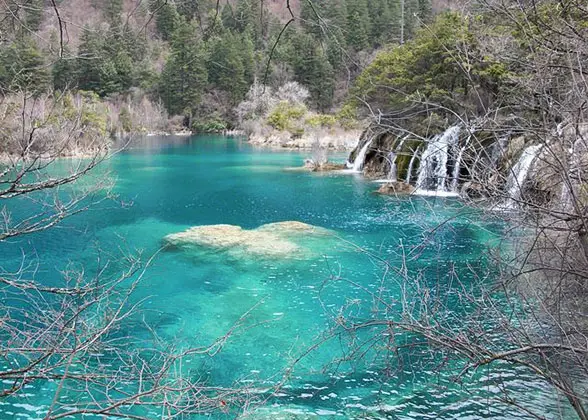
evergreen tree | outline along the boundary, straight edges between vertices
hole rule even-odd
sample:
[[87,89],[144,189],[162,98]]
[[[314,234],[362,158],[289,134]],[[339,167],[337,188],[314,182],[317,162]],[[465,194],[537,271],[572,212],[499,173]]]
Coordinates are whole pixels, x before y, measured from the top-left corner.
[[370,16],[371,26],[370,40],[372,45],[376,46],[380,46],[389,41],[390,41],[392,33],[391,32],[393,19],[388,2],[387,0],[369,0],[368,7]]
[[42,22],[43,14],[44,0],[28,0],[25,4],[25,22],[28,30],[33,31],[38,31]]
[[34,95],[39,95],[47,89],[50,81],[50,76],[45,63],[45,59],[32,38],[26,36],[22,36],[13,43],[10,47],[5,50],[0,58],[2,70],[0,72],[2,83],[1,89],[4,93],[8,92],[19,91],[30,93]]
[[[202,16],[201,12],[200,7],[202,7],[199,0],[182,0],[177,3],[177,9],[179,14],[184,17],[189,21],[195,18],[200,21]],[[207,10],[204,7],[203,10]]]
[[236,30],[241,33],[248,33],[257,48],[261,48],[263,45],[263,41],[264,25],[267,25],[267,22],[261,22],[261,6],[259,0],[238,0],[234,16]]
[[88,27],[85,27],[80,38],[80,44],[78,52],[79,57],[77,61],[78,73],[79,77],[78,82],[78,87],[83,90],[87,90],[99,92],[101,88],[101,70],[102,40],[100,34],[92,30]]
[[370,31],[369,22],[369,14],[366,0],[347,0],[347,45],[357,52],[369,46],[369,35]]
[[234,12],[232,6],[227,2],[223,7],[221,13],[221,20],[224,28],[231,30],[237,30],[237,23],[234,16]]
[[112,24],[116,24],[120,23],[121,14],[123,10],[123,0],[102,0],[102,9],[105,16],[108,21]]
[[164,67],[161,77],[161,81],[159,89],[160,95],[170,115],[185,115],[190,119],[190,123],[196,108],[199,104],[208,79],[205,55],[200,41],[197,37],[195,26],[181,18],[171,40],[171,53]]
[[332,106],[335,83],[335,77],[334,70],[326,55],[320,51],[320,48],[313,57],[311,66],[312,72],[312,76],[308,87],[315,104],[316,108],[323,112],[325,112]]
[[151,7],[155,12],[156,27],[163,40],[170,40],[172,35],[174,32],[178,23],[179,18],[179,14],[174,4],[163,0],[156,0],[152,3]]
[[56,61],[52,69],[53,85],[54,89],[57,90],[64,91],[70,89],[74,89],[77,87],[78,79],[78,75],[76,61],[71,58],[71,52],[65,47],[63,56]]
[[432,8],[432,4],[431,0],[419,0],[418,9],[418,14],[419,18],[422,22],[427,23],[431,22],[433,14]]
[[209,44],[210,48],[209,59],[209,81],[220,89],[230,94],[231,100],[235,103],[242,99],[248,89],[248,84],[245,78],[245,69],[243,61],[243,56],[240,51],[241,43],[239,39],[228,30],[222,35]]
[[317,1],[313,1],[312,4],[308,1],[304,0],[301,2],[300,19],[302,28],[308,33],[314,35],[318,40],[323,36],[323,32],[321,28],[321,21],[319,20],[319,16],[323,17],[322,16],[322,8],[319,6],[322,4]]
[[389,24],[388,41],[392,42],[401,43],[402,29],[402,4],[406,0],[387,0],[388,9],[391,17]]
[[292,42],[293,50],[296,53],[290,56],[290,60],[297,81],[308,88],[311,94],[311,98],[315,103],[316,107],[322,110],[329,108],[332,104],[334,88],[334,70],[321,46],[317,44],[313,36],[299,31]]
[[244,78],[248,88],[254,82],[256,69],[255,64],[255,50],[253,42],[248,34],[246,34],[241,37],[240,42],[240,46],[239,51],[241,56],[241,60],[243,64],[244,72]]
[[347,43],[344,31],[347,24],[347,10],[345,0],[326,0],[323,15],[326,20],[329,34],[326,45],[327,56],[332,67],[337,71],[343,63],[345,52],[347,48]]

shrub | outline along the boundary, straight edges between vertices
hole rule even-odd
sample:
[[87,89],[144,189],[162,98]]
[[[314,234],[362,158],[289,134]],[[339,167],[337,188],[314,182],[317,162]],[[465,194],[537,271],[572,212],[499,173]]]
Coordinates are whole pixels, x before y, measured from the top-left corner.
[[221,132],[228,129],[228,125],[227,122],[219,118],[212,118],[199,121],[195,121],[192,126],[192,130],[196,132],[204,133],[208,133]]
[[337,122],[336,117],[332,115],[320,114],[315,114],[308,117],[305,122],[312,127],[316,128],[321,127],[332,128]]
[[294,121],[302,118],[307,111],[305,105],[293,105],[285,101],[282,101],[273,109],[267,118],[267,123],[274,128],[281,131],[290,130]]

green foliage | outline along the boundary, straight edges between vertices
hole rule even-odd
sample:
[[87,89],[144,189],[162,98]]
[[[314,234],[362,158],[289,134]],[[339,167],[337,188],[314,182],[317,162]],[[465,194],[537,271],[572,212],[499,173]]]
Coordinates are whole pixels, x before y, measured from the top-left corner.
[[103,96],[126,91],[132,86],[133,58],[127,48],[130,43],[126,41],[120,32],[114,32],[102,33],[94,29],[85,28],[81,38],[77,63],[78,67],[78,87],[83,90],[93,91]]
[[301,119],[305,114],[307,110],[303,105],[293,105],[282,100],[270,113],[267,118],[267,123],[274,128],[281,131],[290,130],[294,128],[293,123],[296,121]]
[[30,93],[34,95],[39,95],[45,91],[49,85],[50,81],[50,75],[43,56],[33,39],[27,36],[23,36],[7,48],[0,52],[0,88],[4,94],[11,92],[18,91]]
[[216,133],[221,132],[228,129],[229,127],[228,123],[217,116],[212,117],[207,119],[195,121],[192,126],[192,131],[199,133]]
[[76,63],[67,49],[64,52],[64,57],[57,60],[52,69],[53,85],[54,89],[61,91],[64,91],[69,89],[73,89],[77,87],[78,75]]
[[347,5],[347,45],[356,51],[359,51],[369,46],[370,21],[367,0],[348,0]]
[[151,6],[151,10],[155,12],[156,27],[163,40],[170,40],[179,22],[180,16],[174,4],[164,0],[153,0]]
[[43,10],[44,0],[27,0],[23,6],[25,9],[25,23],[28,30],[33,31],[38,31],[41,25],[43,16]]
[[171,46],[171,52],[162,72],[159,89],[160,96],[170,115],[184,115],[191,117],[199,104],[203,93],[208,81],[208,74],[206,66],[206,57],[202,41],[198,38],[195,25],[182,19],[172,37]]
[[[467,105],[468,94],[473,88],[485,90],[489,96],[495,95],[506,70],[501,64],[475,54],[477,50],[476,42],[469,29],[469,19],[456,13],[446,13],[439,16],[427,30],[420,31],[415,39],[401,46],[382,51],[358,78],[353,89],[353,94],[369,102],[372,106],[382,109],[402,109],[414,99],[426,100],[442,104],[451,109],[456,109]],[[470,52],[467,66],[455,57],[459,54],[457,46]],[[356,100],[350,99],[349,105],[357,104]]]
[[226,3],[223,7],[221,11],[221,20],[223,27],[232,30],[237,30],[237,22],[234,16],[234,12],[232,7],[230,3]]
[[207,47],[209,52],[208,67],[209,81],[218,88],[229,93],[232,103],[235,104],[242,100],[248,90],[253,78],[253,45],[247,35],[237,35],[230,31],[225,31],[222,35],[209,40]]
[[326,114],[315,114],[305,119],[306,124],[312,127],[322,127],[331,128],[337,124],[337,119],[335,116]]
[[316,43],[315,39],[312,36],[299,31],[293,38],[291,42],[291,52],[287,52],[287,56],[294,71],[295,77],[297,81],[308,88],[312,99],[317,109],[323,111],[327,109],[331,106],[334,92],[335,76],[333,67],[330,63],[328,57],[322,47]]
[[101,0],[101,4],[102,10],[105,16],[108,21],[115,24],[120,22],[121,14],[123,10],[123,0]]
[[[94,130],[103,136],[107,136],[107,112],[103,104],[100,100],[100,97],[95,92],[81,91],[79,93],[79,101],[81,104],[81,122],[82,126],[89,130]],[[71,112],[76,114],[76,110],[72,105]]]

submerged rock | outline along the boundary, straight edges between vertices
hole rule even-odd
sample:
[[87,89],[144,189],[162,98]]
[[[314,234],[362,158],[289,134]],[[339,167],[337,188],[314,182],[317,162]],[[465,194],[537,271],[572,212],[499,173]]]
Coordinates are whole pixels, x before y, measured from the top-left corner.
[[385,195],[402,195],[406,194],[406,195],[414,193],[415,187],[407,183],[403,182],[390,182],[382,185],[377,191],[377,193]]
[[306,251],[305,247],[292,241],[293,238],[312,235],[327,235],[331,233],[326,229],[295,221],[287,221],[266,224],[250,231],[239,226],[224,224],[199,226],[191,227],[185,231],[165,236],[164,240],[166,244],[180,248],[193,247],[203,247],[221,251],[226,251],[234,254],[258,256],[276,258],[293,258],[303,255]]
[[346,165],[342,163],[324,162],[317,163],[311,159],[307,159],[304,164],[304,169],[314,172],[322,172],[340,170],[346,169]]

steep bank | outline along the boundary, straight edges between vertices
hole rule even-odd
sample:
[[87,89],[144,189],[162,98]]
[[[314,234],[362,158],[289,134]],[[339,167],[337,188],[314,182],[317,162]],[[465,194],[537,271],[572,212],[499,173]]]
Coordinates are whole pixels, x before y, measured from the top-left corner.
[[[416,194],[455,194],[467,198],[489,200],[507,208],[515,208],[521,202],[530,202],[538,205],[561,204],[560,198],[567,195],[569,181],[567,172],[558,171],[557,162],[566,162],[565,167],[586,159],[585,152],[579,151],[578,141],[587,130],[586,126],[575,127],[571,126],[554,128],[545,141],[533,135],[485,126],[480,121],[469,124],[455,124],[427,137],[405,130],[391,129],[389,124],[373,124],[362,133],[359,142],[349,155],[348,166],[372,179],[388,180],[392,183],[400,182],[412,185]],[[572,146],[566,149],[565,144]],[[507,127],[507,121],[502,122]]]

